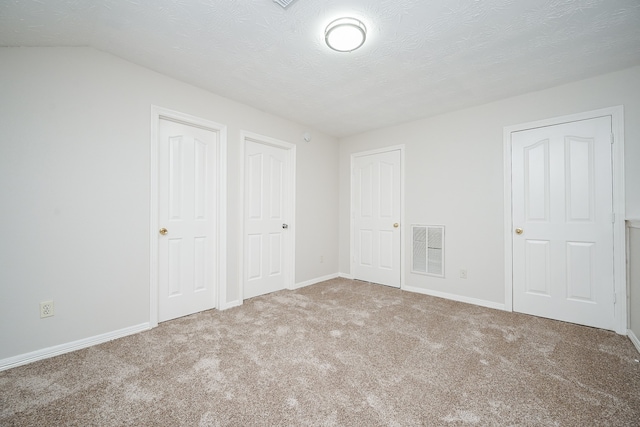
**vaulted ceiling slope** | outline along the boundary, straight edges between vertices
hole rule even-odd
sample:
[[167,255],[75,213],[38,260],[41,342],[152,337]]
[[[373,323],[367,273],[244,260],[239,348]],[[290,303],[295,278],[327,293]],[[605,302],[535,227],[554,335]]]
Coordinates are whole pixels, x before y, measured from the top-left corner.
[[[0,46],[91,46],[213,92],[325,132],[337,138],[508,97],[640,64],[640,0],[296,0],[285,10],[271,0],[5,0],[0,3]],[[325,46],[323,30],[329,21],[344,15],[361,19],[368,27],[368,38],[362,49],[349,53],[338,53]]]

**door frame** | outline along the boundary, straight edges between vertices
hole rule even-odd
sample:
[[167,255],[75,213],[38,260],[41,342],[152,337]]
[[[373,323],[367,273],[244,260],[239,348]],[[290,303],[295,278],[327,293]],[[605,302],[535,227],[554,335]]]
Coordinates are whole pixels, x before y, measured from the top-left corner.
[[218,184],[214,196],[217,220],[215,227],[216,240],[215,244],[217,255],[215,262],[216,269],[213,302],[214,308],[219,308],[226,298],[226,268],[227,262],[226,258],[227,202],[226,192],[227,184],[227,126],[215,122],[158,106],[151,105],[150,152],[150,227],[149,231],[150,253],[149,323],[151,328],[158,326],[159,284],[158,270],[159,266],[158,252],[158,208],[158,184],[159,180],[158,161],[158,141],[160,120],[165,119],[191,126],[209,130],[218,134],[218,139],[216,159],[217,180]]
[[614,305],[614,321],[615,333],[626,335],[627,331],[627,300],[626,277],[625,209],[624,160],[624,114],[623,105],[584,112],[504,127],[503,132],[504,159],[504,237],[505,259],[505,302],[504,307],[506,311],[513,311],[513,257],[512,190],[511,175],[512,171],[511,158],[511,134],[515,132],[607,116],[611,116],[612,124],[612,155],[614,231],[613,239],[614,267]]
[[240,152],[241,156],[240,179],[240,192],[241,218],[239,254],[238,260],[240,284],[238,292],[238,300],[228,305],[231,306],[242,305],[244,300],[244,288],[246,280],[245,273],[245,247],[244,242],[245,238],[246,220],[245,189],[246,179],[245,175],[246,171],[245,165],[246,161],[246,145],[249,141],[255,143],[269,146],[285,150],[287,154],[286,166],[287,172],[291,178],[286,186],[289,193],[289,200],[285,208],[291,217],[288,223],[288,231],[285,235],[285,252],[283,257],[284,263],[283,269],[284,273],[285,289],[295,289],[295,243],[296,227],[295,223],[296,189],[296,145],[285,141],[247,131],[240,130],[241,142]]
[[406,251],[402,249],[404,244],[405,222],[405,144],[398,145],[352,153],[350,157],[350,227],[349,231],[350,239],[350,276],[355,279],[355,218],[354,181],[354,171],[356,158],[365,156],[385,153],[398,150],[400,151],[400,242],[400,289],[405,289],[405,255]]

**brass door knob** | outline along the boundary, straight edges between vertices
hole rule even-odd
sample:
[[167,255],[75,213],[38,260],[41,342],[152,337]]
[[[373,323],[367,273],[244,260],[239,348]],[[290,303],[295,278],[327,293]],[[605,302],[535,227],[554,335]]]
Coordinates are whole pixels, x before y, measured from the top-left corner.
[[160,234],[162,235],[166,235],[168,232],[169,231],[165,228],[161,228],[159,231]]
[[523,233],[523,229],[521,228],[516,228],[515,230],[516,234],[521,235]]
[[399,227],[399,223],[394,223],[393,226],[394,228],[398,228]]

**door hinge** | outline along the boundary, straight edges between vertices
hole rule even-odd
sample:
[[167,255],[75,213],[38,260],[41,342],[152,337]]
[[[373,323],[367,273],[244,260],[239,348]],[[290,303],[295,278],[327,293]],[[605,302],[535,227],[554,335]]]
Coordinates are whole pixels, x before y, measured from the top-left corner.
[[612,132],[610,135],[610,143],[613,144],[614,144],[614,135]]
[[616,304],[617,302],[617,297],[615,291],[613,294],[613,303]]
[[613,213],[611,215],[611,222],[614,223],[615,223],[616,219],[616,215],[617,214]]

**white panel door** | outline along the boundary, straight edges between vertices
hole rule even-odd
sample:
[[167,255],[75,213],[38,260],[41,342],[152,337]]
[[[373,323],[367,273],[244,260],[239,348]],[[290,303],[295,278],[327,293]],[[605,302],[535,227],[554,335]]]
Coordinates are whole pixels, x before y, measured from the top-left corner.
[[159,123],[158,171],[159,175],[158,190],[160,236],[158,252],[159,256],[159,305],[158,320],[163,321],[214,308],[216,255],[215,251],[216,245],[215,227],[216,221],[215,194],[217,174],[215,170],[218,136],[216,132],[161,119]]
[[612,197],[611,116],[589,119],[512,133],[513,273],[513,311],[606,329],[614,329],[614,295]]
[[381,153],[355,157],[353,168],[353,191],[352,198],[354,217],[354,269],[353,274],[355,279],[396,287],[400,287],[400,262],[401,240],[400,222],[401,208],[401,154],[400,149]]
[[287,282],[287,239],[289,215],[287,211],[289,204],[290,181],[288,160],[289,150],[247,140],[245,147],[245,202],[244,281],[244,299],[284,289]]

